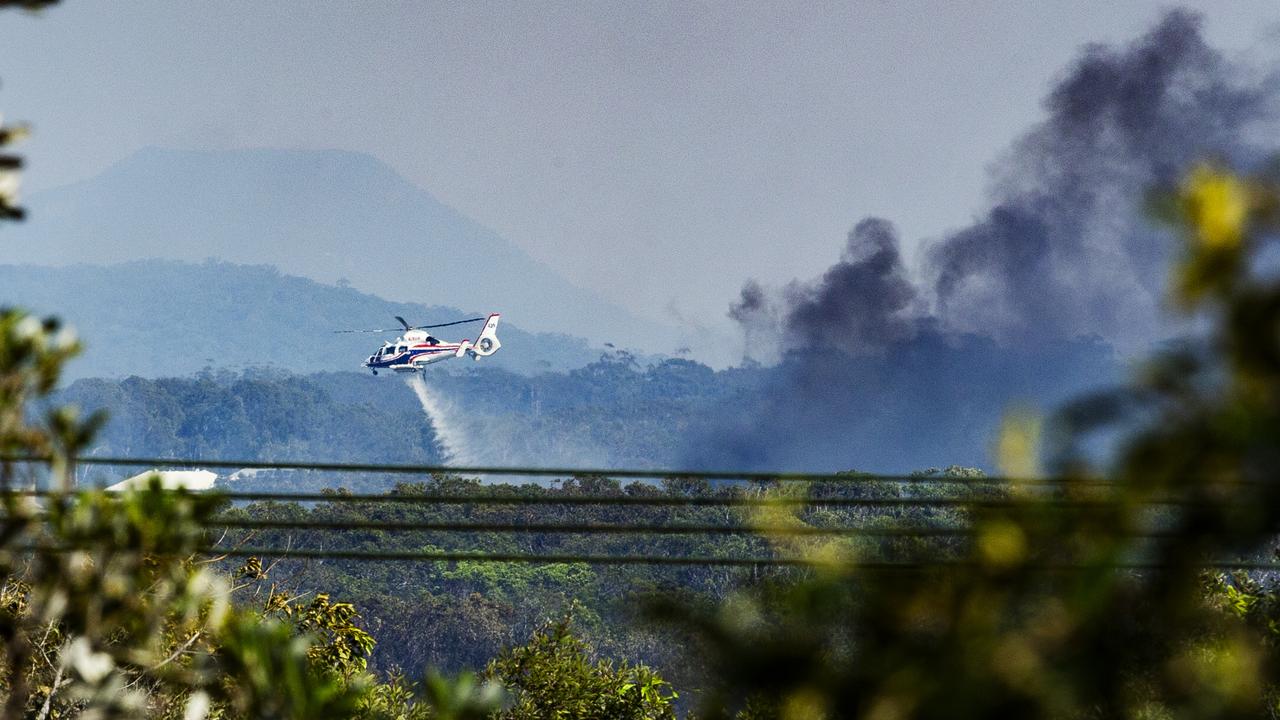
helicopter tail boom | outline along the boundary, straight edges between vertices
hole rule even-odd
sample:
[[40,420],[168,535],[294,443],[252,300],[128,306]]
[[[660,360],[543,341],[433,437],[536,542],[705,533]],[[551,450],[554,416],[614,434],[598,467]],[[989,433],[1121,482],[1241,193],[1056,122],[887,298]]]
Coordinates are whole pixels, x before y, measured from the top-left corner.
[[492,355],[502,346],[497,336],[496,330],[500,317],[500,313],[493,313],[487,318],[483,329],[474,343],[468,340],[461,342],[456,356],[461,357],[465,355],[470,355],[475,359]]

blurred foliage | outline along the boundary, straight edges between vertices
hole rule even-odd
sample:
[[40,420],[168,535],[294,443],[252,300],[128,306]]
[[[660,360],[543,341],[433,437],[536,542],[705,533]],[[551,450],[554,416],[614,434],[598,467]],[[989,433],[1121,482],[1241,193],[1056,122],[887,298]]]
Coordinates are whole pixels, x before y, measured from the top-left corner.
[[25,215],[17,203],[19,172],[22,166],[22,157],[2,151],[3,148],[21,139],[28,132],[24,126],[5,125],[0,117],[0,220],[21,220]]
[[[18,310],[0,308],[0,454],[7,456],[30,454],[52,457],[56,477],[65,484],[70,482],[68,459],[74,451],[82,447],[102,421],[102,414],[96,414],[82,421],[73,407],[61,407],[50,410],[42,423],[32,424],[27,416],[30,408],[51,394],[64,363],[79,352],[80,346],[74,334],[53,318],[39,319]],[[20,470],[10,463],[0,464],[0,481],[9,484],[15,482],[14,473]]]
[[677,695],[661,677],[643,665],[616,664],[606,659],[593,660],[586,645],[571,632],[571,617],[567,616],[540,629],[525,646],[506,650],[487,667],[486,675],[503,683],[514,695],[513,705],[495,716],[503,720],[534,720],[542,718],[563,718],[567,720],[662,720],[675,718],[673,703]]
[[[1280,613],[1272,578],[1262,573],[1216,574],[1204,568],[1226,561],[1268,561],[1280,512],[1280,284],[1261,258],[1273,236],[1278,194],[1270,179],[1244,177],[1208,164],[1191,171],[1181,186],[1168,189],[1158,205],[1180,235],[1183,249],[1172,283],[1173,305],[1194,316],[1205,333],[1149,361],[1133,385],[1077,400],[1046,421],[1025,412],[1011,414],[997,446],[1014,507],[973,516],[973,537],[953,563],[888,573],[859,568],[856,561],[830,569],[811,580],[741,593],[719,606],[660,605],[656,612],[698,630],[718,679],[707,713],[748,717],[978,718],[1015,717],[1231,718],[1280,716],[1277,641]],[[1063,485],[1052,493],[1034,492],[1016,479],[1035,477],[1042,464]],[[1099,467],[1098,438],[1115,443],[1114,458]]]
[[56,4],[61,0],[0,0],[0,9],[11,8],[18,8],[29,11],[41,10]]
[[[19,182],[19,173],[23,164],[22,157],[6,152],[4,148],[20,140],[29,133],[25,125],[6,125],[0,116],[0,221],[9,220],[21,220],[24,216],[23,210],[17,203],[17,194]],[[58,0],[0,0],[0,10],[16,7],[31,11],[36,11],[55,4]]]

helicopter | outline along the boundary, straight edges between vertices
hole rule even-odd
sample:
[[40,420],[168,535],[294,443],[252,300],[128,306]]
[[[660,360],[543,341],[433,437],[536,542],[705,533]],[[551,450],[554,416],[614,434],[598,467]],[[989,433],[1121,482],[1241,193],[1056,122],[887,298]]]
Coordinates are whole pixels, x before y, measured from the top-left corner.
[[[476,360],[493,355],[501,346],[495,331],[501,315],[497,312],[487,316],[431,325],[411,326],[403,317],[395,316],[402,328],[366,330],[339,330],[338,333],[368,333],[397,332],[404,333],[392,342],[384,342],[382,347],[364,361],[361,366],[370,369],[375,376],[381,368],[398,373],[411,373],[421,371],[426,365],[448,359],[469,356]],[[425,331],[431,329],[483,321],[484,325],[474,344],[469,338],[455,343],[442,342]]]

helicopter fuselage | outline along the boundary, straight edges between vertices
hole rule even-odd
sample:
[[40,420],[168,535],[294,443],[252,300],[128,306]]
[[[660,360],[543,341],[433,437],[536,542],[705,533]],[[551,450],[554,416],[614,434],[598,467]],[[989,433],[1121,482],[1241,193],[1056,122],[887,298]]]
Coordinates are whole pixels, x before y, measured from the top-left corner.
[[400,373],[415,372],[429,364],[452,358],[470,356],[474,359],[491,355],[501,346],[495,334],[500,315],[495,313],[488,317],[477,342],[466,340],[454,343],[443,342],[420,329],[411,329],[393,342],[387,342],[363,362],[362,366],[377,374],[378,370],[388,370]]
[[362,365],[374,371],[382,369],[398,372],[414,372],[424,365],[459,356],[459,350],[463,347],[461,343],[445,343],[420,331],[410,331],[393,342],[389,342],[368,358]]

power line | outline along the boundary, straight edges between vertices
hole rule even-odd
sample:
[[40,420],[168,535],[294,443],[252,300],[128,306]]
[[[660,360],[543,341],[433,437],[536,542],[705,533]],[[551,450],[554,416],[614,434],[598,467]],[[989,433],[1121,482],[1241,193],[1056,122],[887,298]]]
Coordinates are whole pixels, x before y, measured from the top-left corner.
[[[687,556],[568,554],[544,553],[538,554],[417,551],[375,551],[253,547],[207,548],[196,550],[194,554],[223,558],[271,558],[302,560],[336,560],[423,562],[455,562],[561,564],[696,566],[756,567],[760,566],[815,567],[841,563],[800,557],[747,557]],[[859,569],[893,568],[937,568],[969,565],[968,561],[941,561],[937,559],[923,562],[872,562],[855,564]],[[74,546],[27,545],[14,548],[17,552],[37,552],[61,554],[85,550]],[[164,553],[146,553],[155,557]]]
[[505,553],[330,550],[260,548],[207,549],[203,554],[233,557],[275,557],[285,559],[438,562],[502,562],[552,564],[635,565],[639,564],[660,565],[749,567],[765,565],[800,567],[820,564],[810,559],[789,557],[757,558],[701,556],[628,555],[543,553],[537,554]]
[[[1114,507],[1123,502],[1152,507],[1202,507],[1211,502],[1203,498],[1192,499],[1167,497],[1125,501],[1105,497],[1085,498],[1065,498],[1042,495],[1024,495],[1016,497],[971,496],[967,497],[778,497],[731,495],[547,495],[410,493],[288,492],[219,492],[214,490],[198,494],[233,502],[366,503],[465,505],[533,505],[570,506],[593,505],[673,507],[925,507],[988,509],[1010,509],[1031,507],[1061,509],[1092,509]],[[0,495],[55,498],[66,497],[66,493],[53,490],[0,490]],[[172,493],[193,492],[181,489],[161,489]],[[1241,504],[1226,501],[1223,506]]]
[[[987,565],[965,558],[864,562],[795,557],[753,558],[702,556],[683,556],[562,554],[540,554],[441,552],[280,549],[276,548],[237,548],[225,551],[211,549],[206,553],[231,557],[277,557],[281,558],[380,561],[491,562],[518,562],[555,564],[634,565],[767,566],[807,567],[844,566],[857,570],[919,570],[953,568],[983,568]],[[1037,562],[1029,565],[1039,568],[1054,570],[1082,570],[1100,567],[1116,570],[1160,570],[1172,567],[1169,563],[1143,562],[1101,564]],[[1280,571],[1280,563],[1203,561],[1191,566],[1228,571]]]
[[726,534],[818,536],[918,537],[962,537],[972,535],[971,528],[953,527],[902,527],[886,528],[864,527],[827,527],[776,525],[675,524],[669,525],[653,525],[584,523],[572,524],[550,523],[466,522],[311,521],[307,520],[250,520],[213,518],[203,523],[208,527],[254,530],[265,529],[288,529],[330,531],[364,530],[400,532],[498,532],[505,533],[674,535],[691,534],[707,535]]
[[[919,497],[782,497],[706,496],[565,495],[453,494],[410,494],[230,492],[218,496],[231,501],[345,503],[387,503],[465,505],[551,505],[578,506],[582,505],[708,507],[793,507],[802,506],[889,507],[936,507],[990,509],[1026,507],[1033,499],[964,497],[931,498]],[[1069,509],[1090,509],[1115,506],[1116,502],[1105,498],[1081,499],[1035,498],[1036,506]],[[1199,506],[1203,502],[1171,498],[1156,498],[1139,503],[1151,506]]]
[[[247,547],[226,548],[203,548],[195,553],[222,558],[241,557],[272,557],[281,559],[434,562],[485,562],[559,564],[626,565],[726,566],[735,567],[781,566],[788,567],[821,567],[840,566],[855,570],[917,571],[951,569],[1017,569],[1018,565],[1007,568],[994,567],[969,558],[943,558],[864,561],[799,557],[672,556],[533,553],[489,553],[438,551],[378,551]],[[1060,571],[1106,569],[1121,571],[1151,571],[1183,567],[1191,567],[1229,571],[1280,571],[1280,563],[1265,562],[1205,560],[1182,565],[1160,562],[1121,562],[1093,563],[1042,561],[1027,563],[1026,567]],[[27,552],[67,553],[81,549],[67,546],[26,546],[15,549]]]
[[[783,525],[777,524],[744,525],[679,523],[662,525],[638,524],[454,521],[308,520],[219,518],[215,517],[196,521],[203,527],[248,530],[292,530],[330,532],[358,531],[403,532],[585,534],[642,535],[710,535],[891,537],[914,538],[942,537],[969,538],[975,535],[975,529],[967,526],[902,526],[896,527]],[[1157,528],[1122,532],[1123,537],[1138,539],[1156,539],[1176,536],[1176,531]],[[43,523],[50,519],[48,513],[34,513],[16,519]],[[13,519],[0,514],[0,520]]]
[[[760,558],[693,556],[568,554],[545,553],[541,554],[452,552],[328,550],[259,547],[240,547],[223,549],[212,547],[193,551],[194,554],[225,558],[236,557],[272,557],[284,559],[315,560],[405,561],[424,562],[497,562],[563,564],[581,563],[603,565],[620,564],[756,566],[763,565],[794,566],[813,566],[821,563],[806,558]],[[86,548],[63,545],[28,545],[12,548],[19,552],[39,552],[57,554],[86,551]],[[120,553],[143,552],[139,550],[116,550]],[[166,553],[143,553],[159,557]]]
[[[253,530],[380,531],[397,532],[469,532],[573,534],[662,535],[750,535],[884,537],[949,537],[968,538],[976,535],[973,527],[916,526],[884,527],[850,526],[830,527],[768,524],[760,525],[690,524],[683,523],[666,525],[585,523],[572,524],[529,522],[455,522],[343,521],[228,519],[213,518],[202,523],[207,527]],[[1156,539],[1176,536],[1176,531],[1158,528],[1120,533],[1124,537],[1140,539]]]
[[[198,467],[224,469],[291,470],[334,472],[431,475],[436,474],[467,475],[506,475],[536,477],[599,477],[645,479],[676,478],[765,482],[902,483],[940,484],[1007,484],[1019,487],[1096,486],[1105,487],[1116,485],[1113,481],[1095,478],[1011,478],[986,476],[970,478],[943,476],[862,473],[827,473],[736,471],[710,471],[667,469],[608,469],[604,468],[471,466],[363,463],[326,463],[295,461],[231,460],[187,458],[95,457],[74,457],[74,464],[96,466]],[[49,456],[0,456],[0,462],[49,462]]]

